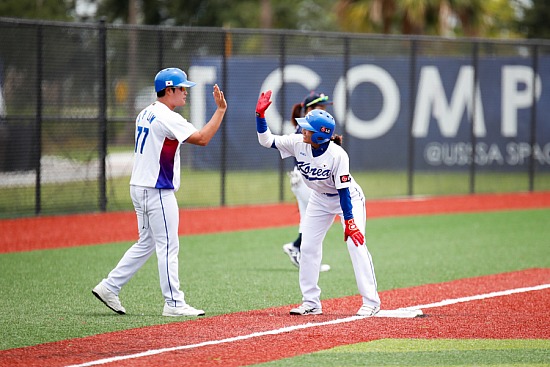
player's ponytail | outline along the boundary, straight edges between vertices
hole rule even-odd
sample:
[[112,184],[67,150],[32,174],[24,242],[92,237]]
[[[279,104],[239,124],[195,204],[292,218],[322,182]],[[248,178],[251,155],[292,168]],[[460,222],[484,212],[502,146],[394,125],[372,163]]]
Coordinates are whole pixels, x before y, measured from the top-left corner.
[[336,144],[340,146],[342,146],[342,143],[343,137],[344,136],[335,134],[331,137],[331,141],[332,141]]
[[294,127],[295,126],[296,127],[298,125],[295,119],[298,118],[303,117],[302,114],[302,107],[303,109],[302,103],[298,103],[293,105],[291,113],[291,121]]

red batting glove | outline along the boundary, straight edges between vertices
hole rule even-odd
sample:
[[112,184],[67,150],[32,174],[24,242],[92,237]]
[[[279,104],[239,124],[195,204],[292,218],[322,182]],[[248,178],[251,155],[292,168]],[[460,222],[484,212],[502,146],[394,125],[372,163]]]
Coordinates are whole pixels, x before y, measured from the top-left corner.
[[345,220],[345,229],[344,238],[345,242],[350,236],[356,246],[363,245],[365,241],[364,235],[362,234],[355,223],[353,218],[351,219]]
[[258,100],[256,108],[256,116],[261,118],[265,118],[265,112],[272,102],[270,99],[272,94],[272,90],[268,90],[266,93],[262,92]]

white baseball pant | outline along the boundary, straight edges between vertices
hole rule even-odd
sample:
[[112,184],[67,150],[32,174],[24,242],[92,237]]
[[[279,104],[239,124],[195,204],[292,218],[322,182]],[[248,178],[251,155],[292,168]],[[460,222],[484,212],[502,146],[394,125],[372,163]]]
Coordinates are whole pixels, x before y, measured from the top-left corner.
[[[299,273],[299,281],[304,304],[311,307],[321,308],[320,296],[321,290],[318,285],[320,267],[322,259],[322,245],[326,234],[334,222],[335,215],[340,215],[344,227],[343,215],[338,195],[330,197],[316,192],[312,192],[303,223],[301,254]],[[351,238],[347,238],[347,245],[355,275],[358,289],[364,304],[371,306],[379,306],[380,304],[373,264],[371,256],[366,245],[356,246]],[[361,232],[365,235],[366,217],[365,199],[360,187],[351,187],[350,192],[355,222]]]
[[174,191],[169,189],[159,189],[130,185],[130,191],[132,200],[136,211],[139,235],[138,242],[130,247],[116,266],[102,282],[110,290],[118,295],[121,289],[145,263],[156,249],[161,290],[167,304],[171,306],[177,306],[184,302],[184,294],[180,289],[178,267],[179,239],[178,235],[179,213],[178,206]]
[[291,189],[297,200],[300,216],[299,234],[303,232],[302,224],[303,220],[306,214],[306,210],[312,190],[304,183],[303,178],[297,167],[294,167],[294,170],[290,173],[291,177]]

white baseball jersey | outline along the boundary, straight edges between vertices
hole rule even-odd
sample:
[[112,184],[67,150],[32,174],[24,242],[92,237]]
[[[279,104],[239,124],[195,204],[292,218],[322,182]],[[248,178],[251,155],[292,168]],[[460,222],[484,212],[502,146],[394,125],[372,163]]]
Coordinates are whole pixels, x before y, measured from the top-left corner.
[[349,171],[349,159],[345,150],[337,144],[329,144],[326,152],[319,156],[314,157],[312,153],[312,146],[303,142],[303,136],[295,134],[280,136],[274,136],[275,144],[283,159],[292,156],[296,157],[296,166],[302,175],[307,186],[320,194],[338,195],[338,189],[349,188],[353,185],[353,181]]
[[130,184],[147,187],[178,190],[180,185],[180,145],[192,134],[198,130],[179,114],[171,110],[161,102],[156,101],[140,112],[136,119],[135,144],[134,164]]

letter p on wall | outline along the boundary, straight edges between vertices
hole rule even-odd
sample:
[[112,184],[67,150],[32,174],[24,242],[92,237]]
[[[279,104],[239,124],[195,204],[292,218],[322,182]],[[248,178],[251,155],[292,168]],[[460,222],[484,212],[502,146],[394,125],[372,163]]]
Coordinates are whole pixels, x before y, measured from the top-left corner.
[[514,65],[512,66],[503,66],[502,71],[502,90],[501,113],[502,119],[501,124],[501,132],[504,137],[517,137],[517,110],[532,107],[534,101],[540,98],[542,88],[542,84],[539,74],[535,77],[533,69],[527,66]]

